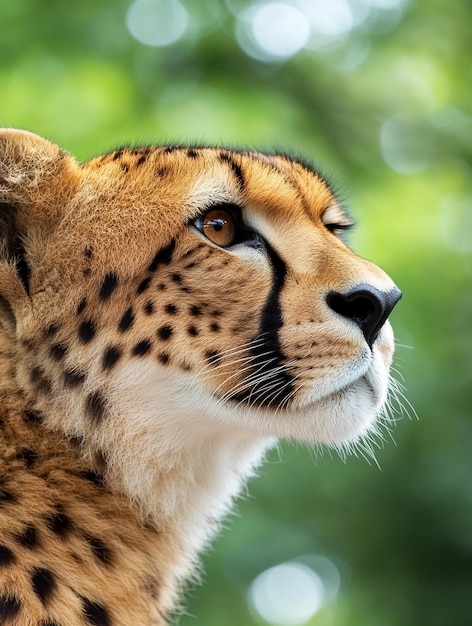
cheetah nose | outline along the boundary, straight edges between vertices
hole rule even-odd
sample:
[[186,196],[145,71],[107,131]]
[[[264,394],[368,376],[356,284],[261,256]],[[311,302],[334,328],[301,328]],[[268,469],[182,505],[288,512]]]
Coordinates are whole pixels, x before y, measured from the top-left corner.
[[344,317],[352,320],[359,326],[369,346],[372,347],[388,317],[395,306],[402,296],[401,292],[396,286],[388,291],[381,291],[368,284],[359,284],[347,293],[329,292],[326,298],[328,306],[334,311]]

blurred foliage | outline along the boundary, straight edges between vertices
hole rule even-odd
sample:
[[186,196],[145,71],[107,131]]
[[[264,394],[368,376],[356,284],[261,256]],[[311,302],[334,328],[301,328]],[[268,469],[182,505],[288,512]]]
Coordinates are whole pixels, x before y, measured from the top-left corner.
[[[125,143],[146,143],[191,140],[290,150],[312,159],[344,190],[361,223],[351,242],[357,251],[383,266],[401,287],[405,297],[392,316],[398,342],[396,376],[405,383],[408,409],[392,430],[376,453],[378,466],[359,456],[343,460],[326,452],[320,456],[292,444],[282,444],[250,486],[251,497],[239,503],[237,519],[231,519],[205,561],[204,586],[192,589],[182,626],[248,626],[264,623],[247,608],[246,595],[253,578],[270,566],[308,554],[324,554],[338,564],[342,577],[340,593],[308,622],[320,626],[445,626],[467,626],[472,623],[472,217],[471,4],[466,0],[404,0],[349,0],[350,8],[370,13],[341,37],[322,46],[307,45],[288,58],[255,59],[240,46],[241,12],[250,10],[251,0],[181,0],[189,15],[185,35],[167,47],[143,45],[132,37],[126,23],[131,0],[17,0],[0,5],[0,125],[27,128],[48,137],[83,159]],[[333,2],[316,0],[313,24]],[[284,0],[285,5],[306,6],[301,2]]]

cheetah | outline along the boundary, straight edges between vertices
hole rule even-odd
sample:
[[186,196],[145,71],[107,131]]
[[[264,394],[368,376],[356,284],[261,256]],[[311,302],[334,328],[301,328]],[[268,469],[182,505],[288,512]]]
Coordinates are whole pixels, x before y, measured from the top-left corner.
[[387,399],[394,336],[387,318],[402,294],[381,269],[354,254],[342,239],[351,222],[325,179],[305,162],[283,155],[205,147],[168,146],[119,149],[82,164],[54,144],[25,130],[0,130],[0,624],[24,626],[163,626],[169,623],[183,587],[238,493],[279,438],[344,447],[373,431]]

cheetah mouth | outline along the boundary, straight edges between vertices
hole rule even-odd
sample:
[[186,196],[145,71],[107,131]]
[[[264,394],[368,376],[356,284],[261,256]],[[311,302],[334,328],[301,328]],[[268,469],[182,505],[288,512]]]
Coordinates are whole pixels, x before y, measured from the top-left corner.
[[308,409],[315,409],[321,405],[330,404],[334,406],[341,403],[348,397],[352,403],[357,395],[369,400],[369,404],[375,405],[378,403],[380,394],[379,392],[368,379],[366,375],[363,375],[348,383],[326,392],[322,393],[316,393],[304,398],[297,407],[304,412]]
[[369,404],[380,406],[383,402],[384,393],[382,372],[375,371],[379,368],[370,357],[358,360],[355,367],[349,364],[339,370],[337,374],[321,382],[313,381],[311,389],[307,390],[297,383],[297,375],[288,366],[278,365],[274,367],[259,368],[257,376],[249,375],[236,389],[222,397],[216,397],[232,404],[245,405],[251,408],[266,409],[279,412],[291,412],[315,407],[320,403],[330,402],[334,404],[348,394],[357,393],[369,399]]
[[278,402],[269,402],[260,397],[251,398],[250,394],[237,404],[233,402],[226,404],[232,421],[235,416],[235,408],[239,423],[264,436],[301,441],[310,445],[323,444],[336,447],[355,442],[373,429],[381,413],[386,397],[382,376],[372,375],[367,372],[342,385],[306,396],[298,403],[296,399],[285,396]]

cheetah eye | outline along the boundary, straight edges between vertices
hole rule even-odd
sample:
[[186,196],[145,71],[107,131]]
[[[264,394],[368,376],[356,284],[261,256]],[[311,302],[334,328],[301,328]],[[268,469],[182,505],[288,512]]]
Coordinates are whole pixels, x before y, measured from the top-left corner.
[[209,208],[199,217],[192,222],[193,226],[199,230],[205,237],[213,243],[223,248],[227,248],[241,244],[247,246],[260,250],[264,249],[265,245],[264,241],[260,234],[250,226],[244,222],[241,209],[237,205],[228,203],[215,205]]
[[338,223],[326,223],[328,224],[324,224],[325,228],[331,233],[337,236],[341,236],[343,232],[349,231],[353,228],[353,224],[349,223],[348,224]]
[[230,246],[235,242],[236,228],[235,220],[233,214],[229,211],[223,208],[216,208],[208,211],[200,220],[199,226],[203,234],[212,242],[219,246],[224,247]]

